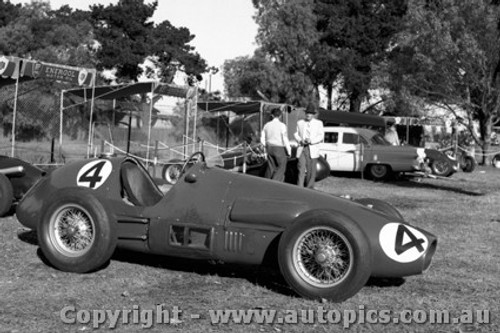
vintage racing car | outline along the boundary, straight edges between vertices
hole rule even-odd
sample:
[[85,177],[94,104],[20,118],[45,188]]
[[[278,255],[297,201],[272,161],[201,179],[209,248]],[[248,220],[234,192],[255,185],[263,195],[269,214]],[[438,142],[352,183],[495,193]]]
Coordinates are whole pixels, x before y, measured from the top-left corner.
[[297,186],[232,172],[198,163],[188,168],[184,166],[179,181],[162,192],[158,188],[142,164],[131,157],[113,157],[78,161],[59,168],[43,178],[24,196],[17,209],[18,220],[25,226],[37,230],[38,243],[44,256],[50,264],[60,270],[81,273],[97,270],[110,259],[116,247],[148,253],[170,256],[203,259],[213,259],[219,262],[247,264],[261,264],[267,255],[277,255],[280,271],[291,288],[303,297],[340,302],[356,294],[365,284],[369,277],[400,277],[423,273],[429,266],[437,246],[437,238],[432,234],[405,222],[397,210],[386,202],[374,199],[353,200]]
[[[219,156],[221,161],[218,166],[227,170],[246,173],[247,174],[260,177],[266,177],[267,162],[263,149],[259,144],[245,151],[243,149],[224,153]],[[175,184],[180,176],[182,167],[186,160],[177,159],[173,159],[164,164],[161,175],[164,180],[171,184]],[[295,157],[289,157],[287,163],[285,177],[285,182],[296,185],[298,177],[298,169],[297,164],[299,160]],[[324,157],[320,156],[316,161],[316,175],[315,180],[320,181],[328,177],[331,171],[328,163]],[[188,163],[188,167],[198,162],[198,157],[196,160],[192,160]]]
[[33,185],[46,173],[39,168],[18,158],[12,158],[4,155],[0,155],[0,217],[4,216],[8,212],[9,212],[13,204],[22,198],[22,197],[29,189]]

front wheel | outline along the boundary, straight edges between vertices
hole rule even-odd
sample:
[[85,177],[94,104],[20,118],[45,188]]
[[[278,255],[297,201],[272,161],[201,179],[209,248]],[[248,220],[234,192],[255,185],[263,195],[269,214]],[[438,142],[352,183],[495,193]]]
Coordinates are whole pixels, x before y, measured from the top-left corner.
[[476,166],[476,162],[474,158],[471,156],[464,156],[461,165],[462,171],[469,173],[474,171]]
[[431,164],[431,169],[433,174],[439,176],[444,177],[448,177],[452,172],[452,168],[450,164],[446,161],[442,160],[433,160]]
[[385,180],[389,177],[391,173],[391,169],[388,165],[380,164],[373,164],[369,166],[368,170],[370,177],[374,180],[378,181]]
[[316,214],[310,218],[296,222],[284,231],[279,243],[278,258],[280,269],[287,283],[300,295],[307,298],[316,299],[324,298],[334,302],[341,302],[353,296],[364,286],[371,273],[371,259],[367,238],[355,223],[335,218],[326,214]]
[[106,210],[102,203],[93,195],[86,190],[78,188],[71,188],[56,193],[46,209],[37,229],[38,241],[42,252],[45,257],[54,267],[63,271],[84,273],[96,270],[109,260],[116,246],[117,240],[115,221]]

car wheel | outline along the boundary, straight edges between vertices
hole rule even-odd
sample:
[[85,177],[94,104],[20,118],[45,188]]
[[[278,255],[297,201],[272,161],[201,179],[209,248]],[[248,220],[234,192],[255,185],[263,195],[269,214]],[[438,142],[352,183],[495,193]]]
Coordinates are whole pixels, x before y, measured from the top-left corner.
[[169,183],[170,184],[176,184],[181,174],[182,165],[178,164],[166,164],[163,168],[162,173],[163,179]]
[[10,209],[12,205],[13,199],[13,188],[11,183],[9,179],[4,174],[0,174],[0,217],[4,216]]
[[278,260],[281,271],[285,279],[295,292],[304,297],[314,299],[320,299],[324,298],[334,302],[341,302],[357,293],[365,284],[371,274],[371,255],[366,237],[356,223],[344,221],[328,215],[314,216],[306,220],[298,221],[285,230],[280,240],[278,250]]
[[442,160],[434,160],[431,162],[431,166],[432,174],[443,177],[445,177],[449,176],[452,172],[452,168],[450,164],[446,161]]
[[387,165],[381,164],[371,164],[368,169],[370,177],[374,180],[384,180],[388,178],[391,172],[391,168]]
[[71,188],[56,193],[47,208],[37,228],[38,242],[44,256],[54,267],[63,271],[83,273],[90,272],[98,269],[109,260],[115,249],[117,241],[116,228],[116,223],[99,200],[87,190],[76,188]]
[[371,198],[363,198],[359,199],[353,200],[365,206],[367,206],[388,216],[394,218],[398,221],[404,221],[404,218],[398,210],[392,205],[382,200]]
[[465,172],[469,173],[474,171],[476,166],[476,162],[472,156],[464,156],[463,158],[463,162],[461,166],[462,170]]

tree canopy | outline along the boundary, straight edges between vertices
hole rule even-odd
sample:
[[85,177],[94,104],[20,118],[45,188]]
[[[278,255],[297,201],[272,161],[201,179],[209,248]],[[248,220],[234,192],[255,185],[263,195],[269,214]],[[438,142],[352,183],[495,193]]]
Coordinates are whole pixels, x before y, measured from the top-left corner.
[[[430,104],[445,108],[454,114],[459,120],[465,113],[465,119],[460,121],[468,126],[477,143],[481,144],[485,153],[489,150],[491,129],[492,124],[498,117],[500,106],[500,7],[494,2],[483,0],[447,0],[435,1],[413,0],[407,18],[404,33],[400,34],[397,44],[393,51],[390,67],[392,90],[396,91],[404,89],[412,95],[420,97]],[[480,126],[480,135],[476,136],[472,123],[477,120]]]

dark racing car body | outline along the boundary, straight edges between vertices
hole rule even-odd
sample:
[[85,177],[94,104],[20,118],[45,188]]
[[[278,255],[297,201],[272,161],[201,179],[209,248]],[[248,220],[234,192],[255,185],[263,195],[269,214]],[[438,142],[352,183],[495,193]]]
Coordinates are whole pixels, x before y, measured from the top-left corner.
[[213,259],[227,263],[261,264],[266,254],[276,255],[281,272],[291,287],[302,296],[315,299],[324,298],[334,301],[343,301],[358,292],[370,276],[397,277],[419,274],[428,269],[438,241],[434,235],[406,223],[397,210],[385,202],[374,199],[360,199],[359,202],[292,185],[209,167],[202,162],[186,168],[176,184],[160,191],[142,165],[136,159],[120,157],[79,161],[53,171],[26,194],[17,209],[18,220],[25,226],[37,230],[39,245],[43,254],[53,266],[64,271],[87,272],[98,269],[109,259],[116,247],[160,255],[201,259]]
[[5,215],[10,209],[13,203],[17,202],[46,172],[20,159],[6,156],[0,155],[0,217]]

